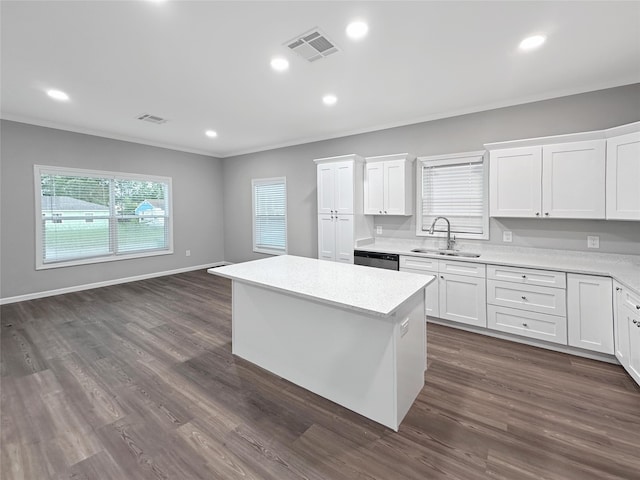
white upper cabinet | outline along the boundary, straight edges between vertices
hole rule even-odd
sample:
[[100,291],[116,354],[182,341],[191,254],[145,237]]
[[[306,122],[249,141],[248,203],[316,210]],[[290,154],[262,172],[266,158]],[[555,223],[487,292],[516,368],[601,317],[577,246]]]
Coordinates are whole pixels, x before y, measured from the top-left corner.
[[542,150],[538,147],[523,147],[519,148],[494,150],[490,151],[490,216],[497,217],[539,217],[541,213],[542,191],[541,185],[542,165]]
[[[582,135],[572,135],[545,139],[536,139],[486,145],[490,150],[490,215],[494,217],[569,218],[580,218],[605,219],[605,142],[604,138],[579,141],[559,142],[560,138],[575,139]],[[546,140],[554,143],[536,146],[535,141],[542,142]],[[502,147],[521,144],[513,148]]]
[[[606,218],[617,220],[640,220],[640,131],[614,136],[607,139],[606,188]],[[640,130],[640,122],[635,127]]]
[[543,158],[542,169],[542,209],[544,217],[557,218],[574,218],[605,219],[605,139],[543,146],[542,151]]
[[318,214],[353,214],[356,202],[355,192],[356,188],[355,165],[357,161],[362,161],[361,157],[354,155],[316,160],[317,166],[317,182]]
[[375,157],[369,157],[365,159],[366,163],[364,181],[364,215],[409,215],[413,214],[412,179],[412,162],[414,157],[408,154],[398,154]]

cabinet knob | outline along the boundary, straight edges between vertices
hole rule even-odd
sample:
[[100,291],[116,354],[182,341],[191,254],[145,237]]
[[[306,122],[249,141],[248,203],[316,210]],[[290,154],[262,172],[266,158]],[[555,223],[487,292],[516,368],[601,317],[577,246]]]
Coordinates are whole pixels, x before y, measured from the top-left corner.
[[523,328],[524,327],[528,327],[528,324],[526,323],[522,323]]
[[622,289],[620,287],[616,287],[616,291],[621,291]]
[[640,310],[640,305],[636,305],[636,309],[639,310]]
[[526,275],[523,274],[522,277],[524,279],[528,278],[526,276]]
[[549,216],[549,212],[545,212],[545,216]]
[[638,323],[639,322],[635,319],[633,319],[632,322],[637,325]]
[[441,275],[440,278],[443,279],[444,279],[444,276]]
[[522,298],[521,296],[522,300],[526,300],[525,301],[527,300],[526,296],[522,296]]
[[385,214],[387,214],[387,211],[384,211]]
[[380,214],[382,214],[382,211],[379,211]]
[[536,216],[540,216],[540,212],[536,212],[535,214]]

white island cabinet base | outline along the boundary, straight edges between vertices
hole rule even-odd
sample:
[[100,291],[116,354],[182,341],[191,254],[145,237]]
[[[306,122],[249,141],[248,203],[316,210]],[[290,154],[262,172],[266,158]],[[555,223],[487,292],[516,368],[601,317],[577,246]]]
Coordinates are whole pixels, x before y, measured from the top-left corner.
[[[424,287],[432,278],[421,275],[387,271],[302,258],[301,268],[308,261],[335,265],[330,273],[334,282],[333,288],[340,296],[345,294],[340,282],[349,280],[349,272],[356,268],[356,276],[364,282],[380,283],[380,290],[372,294],[384,295],[384,278],[408,282],[405,299],[391,311],[369,311],[361,305],[341,305],[325,290],[319,298],[313,298],[294,287],[291,292],[276,284],[266,286],[257,281],[249,281],[244,273],[235,276],[232,266],[217,268],[209,272],[233,279],[232,353],[321,396],[397,431],[401,422],[424,385],[424,373],[426,366],[426,324],[424,320]],[[288,256],[250,262],[264,268],[274,268],[298,258]]]

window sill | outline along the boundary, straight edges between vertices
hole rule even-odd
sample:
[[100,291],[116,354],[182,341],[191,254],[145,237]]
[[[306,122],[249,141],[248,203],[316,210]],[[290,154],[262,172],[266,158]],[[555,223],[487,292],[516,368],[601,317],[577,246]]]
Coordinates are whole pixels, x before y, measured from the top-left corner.
[[153,256],[170,255],[174,253],[173,249],[167,250],[159,250],[146,252],[98,257],[94,257],[81,259],[47,263],[42,263],[38,262],[35,269],[40,270],[75,266],[88,265],[107,262],[144,258]]

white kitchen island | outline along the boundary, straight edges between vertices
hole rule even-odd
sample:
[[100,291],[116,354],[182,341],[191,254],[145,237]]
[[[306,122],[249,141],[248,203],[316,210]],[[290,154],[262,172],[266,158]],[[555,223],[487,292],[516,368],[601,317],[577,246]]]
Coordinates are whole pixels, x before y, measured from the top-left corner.
[[424,372],[426,368],[426,326],[424,314],[424,289],[435,277],[332,262],[302,257],[285,255],[210,269],[209,273],[232,279],[232,353],[317,394],[397,431],[399,426],[424,384]]

